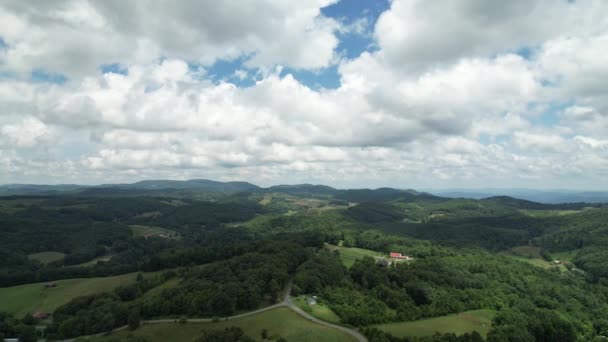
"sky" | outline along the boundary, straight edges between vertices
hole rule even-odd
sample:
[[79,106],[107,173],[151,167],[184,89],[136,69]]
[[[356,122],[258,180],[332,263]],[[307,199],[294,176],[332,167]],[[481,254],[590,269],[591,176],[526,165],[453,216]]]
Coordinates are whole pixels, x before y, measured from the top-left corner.
[[91,184],[139,181],[143,179],[183,179],[246,180],[260,185],[310,183],[345,187],[456,188],[505,188],[510,187],[608,190],[608,1],[598,0],[524,0],[502,1],[470,0],[330,0],[66,1],[3,0],[0,4],[0,183]]

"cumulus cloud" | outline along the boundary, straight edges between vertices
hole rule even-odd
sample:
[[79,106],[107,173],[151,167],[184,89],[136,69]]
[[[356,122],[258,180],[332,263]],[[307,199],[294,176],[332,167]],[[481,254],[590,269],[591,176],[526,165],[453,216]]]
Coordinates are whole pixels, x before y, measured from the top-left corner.
[[10,71],[27,72],[34,68],[75,76],[91,74],[103,64],[122,63],[127,65],[150,62],[160,57],[174,57],[208,65],[221,58],[230,59],[245,55],[252,56],[247,65],[258,67],[280,64],[300,68],[321,68],[329,65],[338,42],[334,32],[339,29],[339,23],[322,15],[319,9],[330,4],[334,0],[307,0],[294,2],[274,1],[181,1],[177,2],[161,1],[77,1],[65,0],[41,3],[34,1],[14,0],[0,3],[0,35],[8,47],[0,56],[0,66]]
[[441,1],[407,0],[393,0],[389,10],[382,14],[376,25],[375,33],[383,55],[393,66],[413,71],[452,62],[464,57],[473,57],[487,56],[515,51],[524,48],[534,48],[549,39],[565,35],[596,30],[599,25],[606,25],[605,21],[599,13],[605,13],[607,8],[605,2],[589,0],[576,1],[526,0],[507,1],[498,3],[478,0]]

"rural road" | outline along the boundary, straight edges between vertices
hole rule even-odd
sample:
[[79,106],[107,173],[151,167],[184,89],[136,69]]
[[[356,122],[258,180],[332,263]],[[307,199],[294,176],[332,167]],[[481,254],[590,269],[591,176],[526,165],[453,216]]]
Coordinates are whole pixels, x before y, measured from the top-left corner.
[[[314,323],[322,325],[329,328],[341,331],[355,338],[359,342],[368,342],[367,338],[356,330],[323,321],[312,316],[295,305],[291,299],[291,295],[292,281],[290,281],[286,287],[282,302],[256,310],[232,316],[218,318],[222,321],[238,319],[282,307],[287,307],[304,318]],[[141,325],[150,324],[175,323],[179,319],[158,319],[154,320],[142,320]],[[188,323],[209,323],[217,319],[211,318],[192,318],[187,320]],[[113,332],[119,331],[127,329],[127,325],[113,329]],[[80,336],[83,337],[92,337],[105,335],[105,333],[95,334],[96,335]],[[67,339],[60,342],[72,342],[77,339]]]
[[290,308],[290,309],[309,321],[334,329],[338,330],[350,335],[360,342],[366,342],[368,341],[366,337],[357,331],[346,327],[334,324],[329,323],[316,318],[301,309],[292,302],[291,297],[291,290],[292,282],[290,281],[287,288],[283,302],[283,304]]

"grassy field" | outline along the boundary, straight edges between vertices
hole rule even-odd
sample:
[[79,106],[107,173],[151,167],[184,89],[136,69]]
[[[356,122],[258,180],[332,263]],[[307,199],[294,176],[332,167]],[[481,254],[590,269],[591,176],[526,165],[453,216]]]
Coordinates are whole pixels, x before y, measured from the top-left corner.
[[260,200],[259,204],[265,206],[271,203],[273,198],[272,195],[265,195],[262,200]]
[[557,264],[553,262],[543,259],[540,254],[540,247],[532,246],[517,246],[506,252],[501,252],[501,254],[513,259],[524,262],[539,267],[547,269],[553,267],[558,267],[562,272],[567,270],[562,261],[570,262],[575,252],[552,253],[552,257],[562,262],[563,263]]
[[561,252],[555,253],[551,253],[551,254],[555,259],[560,260],[564,262],[572,262],[572,261],[578,252],[578,250],[572,250],[574,251]]
[[43,283],[36,283],[4,288],[0,288],[0,310],[14,314],[21,317],[30,312],[40,311],[51,312],[60,306],[68,302],[75,297],[87,295],[111,290],[119,286],[129,284],[135,282],[137,273],[132,273],[123,275],[111,277],[95,278],[70,279],[55,281],[56,287],[47,289],[43,287]]
[[581,210],[527,210],[523,209],[520,211],[524,213],[527,215],[537,217],[562,216],[565,215],[573,214],[581,212]]
[[511,248],[511,251],[514,255],[523,257],[532,258],[541,258],[541,249],[540,247],[532,246],[518,246]]
[[354,264],[355,260],[364,258],[365,256],[376,257],[383,257],[387,256],[381,253],[371,250],[359,248],[341,247],[342,246],[327,245],[329,249],[334,250],[338,250],[340,254],[340,258],[342,262],[346,267],[350,267]]
[[131,225],[129,226],[131,229],[134,237],[139,237],[148,235],[153,236],[157,236],[162,235],[173,238],[176,238],[180,235],[174,231],[167,229],[159,227],[148,226],[136,225]]
[[294,304],[295,304],[303,310],[313,316],[324,321],[337,324],[341,322],[339,317],[328,307],[322,303],[318,303],[314,305],[309,305],[306,301],[306,296],[300,296],[293,299]]
[[460,335],[469,332],[478,331],[484,338],[491,328],[491,322],[495,314],[494,310],[474,310],[451,315],[416,321],[393,323],[378,325],[377,328],[398,337],[419,337],[432,335],[436,332],[445,333],[453,333]]
[[56,261],[64,260],[65,254],[60,252],[46,251],[48,252],[42,252],[28,255],[28,258],[32,260],[36,260],[44,264],[47,264]]
[[178,286],[182,280],[182,279],[177,278],[173,278],[158,286],[156,287],[155,287],[143,294],[143,298],[151,298],[156,296],[160,294],[163,290],[171,288],[174,288]]
[[94,266],[99,262],[106,262],[110,260],[114,256],[112,255],[102,255],[104,256],[97,257],[93,259],[83,263],[75,265],[73,266],[83,267],[87,267]]
[[345,342],[356,341],[352,337],[342,332],[313,323],[301,317],[287,308],[279,308],[255,315],[238,319],[213,323],[189,323],[183,324],[175,323],[144,325],[133,332],[123,331],[115,333],[108,337],[91,339],[94,341],[107,341],[114,337],[125,337],[130,333],[136,336],[140,336],[151,342],[162,342],[166,341],[179,342],[191,342],[200,336],[203,330],[222,329],[232,326],[241,327],[247,335],[261,341],[261,331],[266,328],[271,336],[281,336],[292,342]]

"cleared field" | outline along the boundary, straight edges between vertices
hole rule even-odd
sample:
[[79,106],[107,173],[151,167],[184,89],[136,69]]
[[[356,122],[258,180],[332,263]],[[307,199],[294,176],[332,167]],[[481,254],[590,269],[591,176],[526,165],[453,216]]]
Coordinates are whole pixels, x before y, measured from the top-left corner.
[[506,251],[498,253],[512,259],[520,261],[539,267],[546,269],[554,267],[558,267],[560,271],[566,271],[567,269],[563,262],[568,263],[573,257],[576,252],[577,251],[557,253],[551,253],[552,257],[562,262],[556,263],[546,260],[541,257],[541,248],[534,246],[518,246]]
[[295,304],[300,308],[311,315],[317,318],[330,323],[339,324],[341,321],[339,317],[328,307],[321,303],[318,303],[314,305],[309,305],[306,301],[306,296],[300,296],[293,299],[294,304]]
[[4,288],[0,288],[0,310],[14,314],[21,318],[25,313],[39,311],[52,312],[60,306],[67,303],[73,298],[111,290],[119,286],[134,283],[136,280],[137,272],[128,274],[110,277],[70,279],[55,281],[56,287],[47,289],[42,286],[46,283],[36,283]]
[[578,252],[578,250],[572,250],[574,251],[561,252],[555,253],[551,253],[551,254],[555,259],[560,260],[564,262],[572,262],[572,261]]
[[582,211],[580,210],[528,210],[522,209],[520,211],[530,216],[539,217],[560,216],[578,213]]
[[161,235],[167,237],[176,238],[180,235],[175,231],[159,227],[148,226],[136,225],[130,225],[130,227],[134,237],[149,236],[159,236]]
[[430,336],[437,332],[444,333],[454,333],[459,335],[476,331],[485,337],[491,328],[491,324],[492,320],[495,315],[495,311],[491,310],[474,310],[451,315],[409,322],[392,323],[375,326],[379,329],[398,337],[417,337]]
[[73,266],[83,267],[87,267],[94,266],[99,262],[106,262],[110,260],[114,256],[112,255],[104,255],[99,257],[98,257],[83,263],[75,265]]
[[55,261],[59,261],[64,259],[65,255],[64,253],[51,251],[46,251],[48,252],[44,252],[36,253],[28,255],[29,260],[36,260],[44,264],[47,264]]
[[512,253],[518,256],[526,257],[531,258],[541,258],[541,257],[540,253],[541,249],[540,247],[532,246],[516,246],[518,247],[513,247],[511,250]]
[[265,195],[262,200],[260,200],[259,204],[265,206],[271,203],[272,201],[273,196],[271,195]]
[[260,341],[262,329],[267,329],[270,337],[281,336],[291,342],[350,342],[356,340],[352,337],[339,331],[306,320],[287,308],[279,308],[258,314],[238,319],[213,323],[189,323],[183,324],[173,323],[145,325],[132,332],[121,331],[106,337],[94,338],[90,341],[107,341],[115,337],[123,338],[130,334],[142,337],[151,342],[169,341],[176,342],[191,342],[200,336],[202,331],[209,330],[225,329],[226,327],[235,326],[242,328],[247,335]]
[[155,287],[143,294],[143,298],[151,298],[160,294],[163,290],[171,288],[174,288],[178,286],[182,280],[183,279],[176,278],[172,278],[160,285],[156,287]]
[[340,255],[340,259],[345,266],[349,268],[354,264],[355,260],[364,258],[365,256],[376,257],[385,257],[386,255],[376,251],[366,249],[358,248],[344,247],[331,245],[327,245],[329,249],[334,250],[338,250]]

